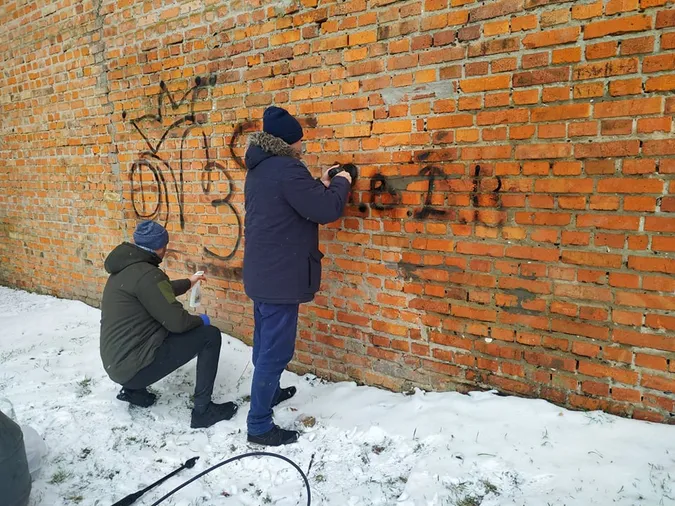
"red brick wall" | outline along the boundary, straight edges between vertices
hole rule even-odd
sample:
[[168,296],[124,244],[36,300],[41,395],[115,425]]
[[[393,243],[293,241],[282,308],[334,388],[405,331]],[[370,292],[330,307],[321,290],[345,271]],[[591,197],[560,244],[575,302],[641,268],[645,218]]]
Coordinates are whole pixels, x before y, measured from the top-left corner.
[[542,397],[563,405],[661,421],[675,420],[675,137],[675,4],[667,0],[566,1],[562,0],[415,0],[159,1],[23,2],[6,1],[0,11],[0,188],[0,282],[97,304],[105,277],[101,262],[112,247],[128,236],[141,215],[167,223],[173,242],[167,270],[176,277],[203,268],[209,273],[204,306],[226,332],[251,340],[250,307],[241,285],[244,170],[240,166],[247,133],[256,128],[265,106],[279,103],[301,117],[306,127],[307,161],[315,172],[337,161],[358,164],[361,175],[344,220],[322,229],[325,280],[314,304],[304,306],[295,369],[398,389],[416,386],[437,389],[496,388],[505,392]]

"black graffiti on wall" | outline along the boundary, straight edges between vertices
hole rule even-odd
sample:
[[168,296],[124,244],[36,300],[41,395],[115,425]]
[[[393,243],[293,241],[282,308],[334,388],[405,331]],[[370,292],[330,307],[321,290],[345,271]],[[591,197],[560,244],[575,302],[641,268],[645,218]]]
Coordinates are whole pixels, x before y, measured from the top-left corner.
[[256,126],[256,122],[243,122],[238,124],[235,128],[229,143],[229,149],[231,158],[239,168],[245,170],[246,168],[244,160],[236,153],[235,149],[238,144],[240,138],[243,134]]
[[426,165],[419,170],[418,175],[410,176],[388,176],[378,173],[371,177],[368,192],[370,201],[356,204],[361,212],[366,212],[369,207],[378,211],[385,211],[403,207],[403,194],[411,184],[423,181],[427,181],[427,188],[424,194],[424,200],[421,208],[408,211],[408,215],[420,220],[433,219],[443,219],[456,220],[461,223],[478,222],[490,227],[500,225],[503,220],[491,221],[483,221],[481,213],[484,208],[492,208],[501,209],[501,197],[502,181],[499,176],[492,177],[484,175],[480,165],[476,165],[472,171],[469,194],[469,204],[466,208],[444,205],[440,207],[433,202],[444,198],[435,198],[439,193],[439,183],[453,181],[461,182],[466,180],[465,176],[455,174],[451,175],[446,174],[440,167],[433,165]]
[[[208,87],[214,86],[217,80],[215,74],[206,79],[196,78],[194,84],[177,99],[164,82],[160,82],[160,92],[156,100],[156,112],[128,120],[144,140],[147,147],[132,164],[129,175],[132,207],[138,218],[159,220],[166,225],[170,221],[171,211],[169,189],[174,191],[181,231],[185,229],[185,175],[188,152],[188,142],[193,134],[197,134],[199,149],[204,155],[199,177],[203,194],[215,196],[209,202],[215,209],[226,208],[234,217],[235,238],[227,254],[221,254],[204,245],[203,250],[205,255],[222,260],[229,260],[235,255],[243,235],[241,217],[231,201],[234,189],[233,180],[224,164],[211,158],[210,138],[203,127],[208,123],[207,115],[198,113],[198,104],[208,93]],[[178,166],[174,167],[164,149],[167,139],[180,137]],[[213,195],[216,174],[222,175],[227,182],[227,191],[223,194]],[[160,126],[161,134],[157,141],[153,143],[147,124]],[[179,115],[164,127],[164,120],[172,119],[174,115]],[[122,116],[126,119],[125,111]]]
[[[207,134],[208,116],[203,110],[208,108],[209,89],[217,83],[216,75],[205,78],[197,77],[186,92],[172,92],[164,82],[160,83],[160,93],[156,96],[153,113],[128,120],[135,131],[143,140],[146,146],[132,164],[129,175],[132,208],[138,218],[154,219],[167,224],[173,216],[177,216],[181,230],[185,230],[186,221],[185,198],[186,171],[195,168],[195,152],[202,152],[198,168],[202,194],[211,197],[208,204],[214,208],[225,210],[232,217],[228,224],[234,231],[226,249],[203,247],[205,256],[220,260],[230,260],[235,256],[243,237],[242,218],[232,202],[234,183],[225,163],[213,158],[210,134]],[[445,173],[441,166],[426,163],[417,174],[409,176],[388,176],[378,173],[370,178],[368,190],[351,194],[350,201],[364,214],[369,208],[380,212],[404,207],[404,195],[410,191],[409,186],[414,183],[426,182],[422,204],[413,207],[407,211],[408,216],[421,220],[450,220],[462,223],[479,222],[487,226],[499,226],[504,219],[483,220],[482,214],[486,208],[500,209],[502,182],[499,176],[486,175],[479,165],[473,167],[469,183],[466,176]],[[245,163],[240,154],[242,136],[258,128],[259,122],[246,120],[236,125],[227,145],[229,158],[235,167],[245,170]],[[468,204],[461,206],[446,203],[447,192],[467,192],[471,195]],[[314,117],[301,118],[305,126],[314,127],[317,123]],[[418,162],[427,163],[431,151],[418,155]],[[154,138],[148,125],[160,128],[160,134]],[[355,195],[367,194],[361,202],[356,202]],[[177,162],[169,157],[178,151]],[[460,183],[455,189],[451,184],[454,180]]]

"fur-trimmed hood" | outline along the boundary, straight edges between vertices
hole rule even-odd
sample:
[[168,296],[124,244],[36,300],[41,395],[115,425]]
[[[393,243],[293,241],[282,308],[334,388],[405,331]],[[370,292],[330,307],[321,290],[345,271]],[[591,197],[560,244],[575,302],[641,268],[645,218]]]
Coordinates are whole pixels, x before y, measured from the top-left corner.
[[248,146],[245,158],[245,163],[248,170],[252,170],[263,161],[271,157],[277,156],[282,157],[290,157],[300,160],[299,154],[288,144],[281,139],[265,132],[261,131],[250,134],[248,141]]

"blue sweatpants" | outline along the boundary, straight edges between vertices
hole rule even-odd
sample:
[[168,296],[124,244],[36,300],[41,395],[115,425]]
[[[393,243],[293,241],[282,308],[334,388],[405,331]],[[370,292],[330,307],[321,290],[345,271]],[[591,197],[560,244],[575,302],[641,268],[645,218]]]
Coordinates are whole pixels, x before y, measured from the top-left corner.
[[272,406],[278,395],[280,388],[279,381],[282,373],[294,355],[297,327],[299,304],[274,304],[254,302],[254,320],[253,359],[254,369],[251,390],[251,402],[247,422],[248,434],[253,435],[262,435],[273,428],[272,413]]

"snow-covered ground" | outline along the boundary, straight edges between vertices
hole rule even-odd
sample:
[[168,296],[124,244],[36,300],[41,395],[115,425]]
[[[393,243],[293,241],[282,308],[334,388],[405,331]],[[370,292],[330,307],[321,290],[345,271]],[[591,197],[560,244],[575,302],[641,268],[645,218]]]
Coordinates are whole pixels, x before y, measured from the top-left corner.
[[[309,475],[313,505],[356,506],[383,505],[401,506],[616,505],[675,505],[675,427],[623,419],[597,412],[572,412],[543,401],[498,396],[492,393],[459,394],[417,392],[410,396],[347,383],[328,384],[313,377],[284,373],[283,385],[298,385],[298,395],[275,409],[279,425],[301,427],[304,433],[298,444],[273,450],[294,460]],[[132,408],[114,398],[119,388],[105,376],[98,354],[99,311],[80,303],[0,288],[0,396],[12,401],[19,422],[37,429],[49,447],[33,489],[31,505],[51,506],[76,504],[107,506],[160,478],[193,456],[201,457],[194,469],[185,470],[135,503],[148,506],[195,473],[236,454],[263,449],[246,443],[245,423],[251,371],[249,347],[225,335],[216,389],[216,400],[240,399],[241,409],[234,419],[202,431],[188,428],[194,372],[194,361],[152,387],[161,397],[150,409]],[[167,499],[166,505],[305,505],[307,501],[299,473],[277,458],[247,458],[216,470]]]

